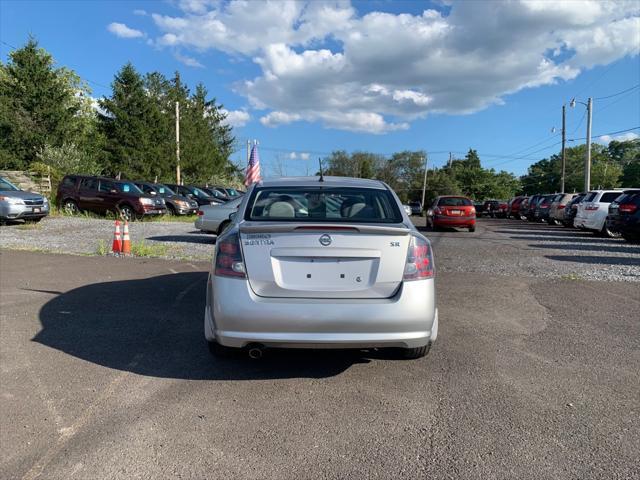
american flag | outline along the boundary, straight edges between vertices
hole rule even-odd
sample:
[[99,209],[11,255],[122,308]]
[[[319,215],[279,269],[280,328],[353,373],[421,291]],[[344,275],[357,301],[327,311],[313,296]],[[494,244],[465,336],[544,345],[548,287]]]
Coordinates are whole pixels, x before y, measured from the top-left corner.
[[261,181],[260,168],[260,163],[259,156],[257,148],[257,144],[254,144],[251,150],[249,161],[246,172],[245,181],[245,186],[248,187],[254,183]]

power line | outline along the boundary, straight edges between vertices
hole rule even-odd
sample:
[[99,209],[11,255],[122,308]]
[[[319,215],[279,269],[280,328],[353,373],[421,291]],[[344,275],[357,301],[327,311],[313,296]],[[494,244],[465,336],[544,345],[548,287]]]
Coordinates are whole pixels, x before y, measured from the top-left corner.
[[[592,138],[598,138],[604,136],[612,135],[629,132],[635,130],[640,129],[640,125],[635,127],[626,129],[613,132],[592,135]],[[581,137],[579,138],[569,139],[569,141],[584,140],[587,138],[585,137]]]
[[618,96],[630,91],[634,90],[640,87],[640,83],[635,85],[634,86],[614,94],[609,95],[601,97],[595,97],[594,100],[601,100]]

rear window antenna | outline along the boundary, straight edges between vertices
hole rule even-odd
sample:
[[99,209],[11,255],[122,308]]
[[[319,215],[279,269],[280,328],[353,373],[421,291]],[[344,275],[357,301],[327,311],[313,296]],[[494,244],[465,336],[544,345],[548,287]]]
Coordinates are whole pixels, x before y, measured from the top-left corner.
[[322,161],[321,158],[318,158],[320,171],[320,175],[319,182],[324,182],[323,173],[322,165]]

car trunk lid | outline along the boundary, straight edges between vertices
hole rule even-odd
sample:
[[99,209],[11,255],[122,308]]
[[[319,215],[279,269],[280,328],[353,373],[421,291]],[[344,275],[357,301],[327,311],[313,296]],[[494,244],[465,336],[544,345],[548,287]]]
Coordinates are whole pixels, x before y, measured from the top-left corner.
[[309,298],[389,298],[396,292],[402,280],[411,231],[403,225],[388,226],[356,224],[352,225],[312,224],[285,222],[281,223],[245,222],[240,227],[241,242],[249,283],[255,294],[266,297]]

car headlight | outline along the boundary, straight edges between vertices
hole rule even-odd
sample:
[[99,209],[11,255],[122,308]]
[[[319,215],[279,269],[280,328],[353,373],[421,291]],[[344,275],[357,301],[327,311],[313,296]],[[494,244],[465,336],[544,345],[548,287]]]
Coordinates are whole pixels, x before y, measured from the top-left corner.
[[144,205],[152,205],[154,204],[154,200],[150,198],[146,198],[142,197],[144,198],[140,198],[140,203]]
[[24,200],[20,198],[13,197],[7,196],[0,196],[0,201],[4,201],[8,203],[8,204],[19,205],[24,205]]
[[179,206],[183,208],[184,208],[188,206],[188,203],[184,201],[180,200],[175,200],[175,203]]

